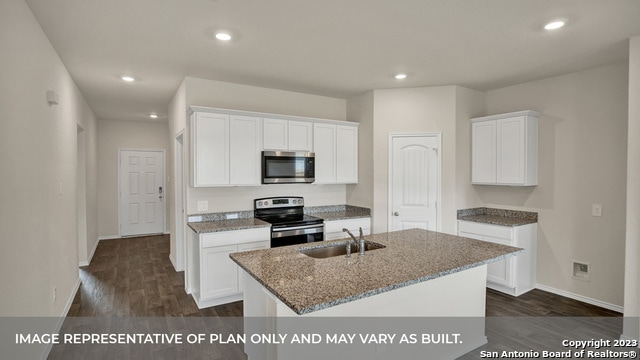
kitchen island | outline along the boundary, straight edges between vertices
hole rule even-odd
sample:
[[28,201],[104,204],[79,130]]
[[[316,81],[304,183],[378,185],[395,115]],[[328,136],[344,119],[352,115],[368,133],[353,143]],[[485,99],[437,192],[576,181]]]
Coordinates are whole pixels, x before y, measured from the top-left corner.
[[[298,251],[310,247],[322,247],[344,244],[345,240],[326,241],[320,244],[300,245],[231,254],[230,257],[245,271],[244,317],[251,318],[284,319],[288,318],[353,317],[371,318],[378,317],[408,318],[423,317],[455,317],[475,319],[476,328],[468,331],[463,345],[452,351],[452,359],[485,343],[484,331],[486,264],[517,255],[522,249],[441,233],[418,229],[407,230],[366,236],[366,240],[385,247],[367,251],[363,257],[353,253],[349,260],[344,256],[313,258]],[[286,347],[247,344],[245,350],[251,360],[258,358],[296,358]],[[278,320],[266,327],[281,332],[292,325]],[[252,330],[253,323],[245,321],[245,332]],[[383,351],[376,347],[367,358]]]

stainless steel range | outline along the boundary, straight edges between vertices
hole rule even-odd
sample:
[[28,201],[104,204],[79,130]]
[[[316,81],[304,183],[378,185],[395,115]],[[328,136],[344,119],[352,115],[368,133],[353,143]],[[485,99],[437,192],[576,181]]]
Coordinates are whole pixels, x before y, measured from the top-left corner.
[[324,224],[322,219],[304,214],[304,199],[301,197],[272,197],[268,198],[254,199],[254,217],[272,224],[271,231],[271,247],[275,247],[307,243],[318,241],[322,241],[324,237]]

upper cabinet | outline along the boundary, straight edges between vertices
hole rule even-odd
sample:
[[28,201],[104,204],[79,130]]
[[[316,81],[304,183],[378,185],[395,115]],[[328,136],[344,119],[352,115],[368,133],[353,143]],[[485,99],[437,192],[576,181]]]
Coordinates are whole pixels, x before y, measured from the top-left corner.
[[198,187],[241,186],[260,186],[262,177],[262,150],[311,151],[316,152],[315,175],[317,184],[343,184],[358,183],[358,123],[270,114],[192,106],[190,112],[191,186]]
[[471,119],[472,127],[471,135],[472,143],[472,183],[490,185],[531,186],[538,184],[538,119],[542,114],[531,110],[475,118]]
[[252,185],[260,185],[261,181],[262,118],[257,117],[201,112],[192,112],[190,119],[191,149],[191,186],[198,187]]
[[358,131],[357,124],[349,125],[340,125],[321,123],[315,123],[313,132],[314,136],[313,140],[316,163],[315,168],[316,177],[315,184],[346,184],[358,182]]
[[313,122],[264,118],[263,122],[263,127],[264,131],[263,136],[264,150],[270,150],[308,151],[313,151]]

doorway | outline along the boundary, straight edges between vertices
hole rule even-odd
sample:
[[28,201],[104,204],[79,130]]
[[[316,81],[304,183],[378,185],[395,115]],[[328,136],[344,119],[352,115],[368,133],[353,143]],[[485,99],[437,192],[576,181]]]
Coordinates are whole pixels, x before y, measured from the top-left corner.
[[119,202],[118,206],[119,212],[119,233],[120,237],[163,233],[165,229],[165,157],[164,150],[119,150]]
[[413,228],[419,228],[436,231],[440,228],[440,221],[441,217],[439,208],[441,173],[441,134],[436,132],[431,134],[391,134],[389,143],[390,154],[389,159],[389,203],[388,226],[389,231],[403,230]]

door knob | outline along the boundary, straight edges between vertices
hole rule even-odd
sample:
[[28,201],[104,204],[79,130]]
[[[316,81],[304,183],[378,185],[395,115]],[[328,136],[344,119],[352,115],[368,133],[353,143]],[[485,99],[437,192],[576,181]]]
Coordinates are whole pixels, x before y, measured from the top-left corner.
[[392,214],[395,216],[399,216],[399,211],[398,213],[397,211]]

